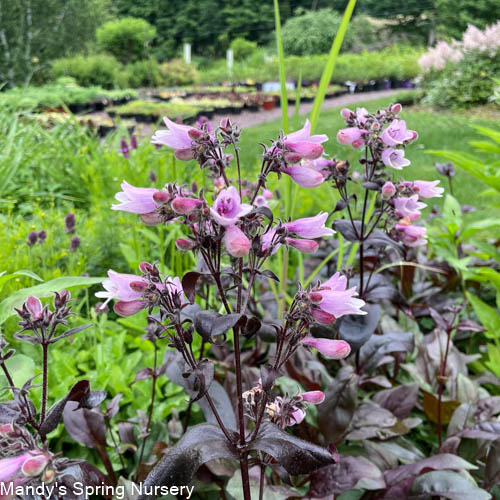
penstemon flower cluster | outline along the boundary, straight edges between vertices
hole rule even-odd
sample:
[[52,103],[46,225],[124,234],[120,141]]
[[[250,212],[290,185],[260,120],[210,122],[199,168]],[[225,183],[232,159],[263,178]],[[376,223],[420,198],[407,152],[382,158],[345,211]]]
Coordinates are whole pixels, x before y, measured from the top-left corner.
[[[347,126],[337,134],[338,143],[361,150],[361,175],[346,162],[325,156],[323,145],[329,138],[325,135],[312,135],[309,121],[297,132],[280,134],[263,149],[260,172],[255,179],[244,179],[239,154],[240,129],[226,117],[214,131],[205,120],[194,127],[178,124],[164,118],[167,129],[157,131],[151,140],[154,146],[171,148],[179,161],[195,161],[210,180],[209,189],[199,190],[197,185],[170,183],[162,189],[135,187],[124,181],[111,209],[136,214],[144,225],[182,226],[185,235],[175,241],[178,251],[191,252],[199,259],[196,268],[182,276],[169,276],[156,262],[141,262],[137,274],[125,274],[110,270],[97,296],[103,301],[98,308],[105,311],[112,300],[115,313],[126,317],[146,309],[148,316],[147,338],[154,344],[155,367],[141,375],[153,377],[151,403],[143,429],[137,471],[152,465],[152,457],[144,457],[146,440],[151,429],[156,379],[166,373],[168,367],[157,365],[158,343],[165,342],[176,359],[178,372],[169,374],[185,384],[191,403],[202,401],[213,417],[206,423],[189,427],[189,414],[180,440],[155,465],[144,480],[145,486],[166,486],[190,482],[200,465],[219,457],[239,460],[244,500],[251,499],[249,467],[260,466],[260,495],[262,499],[269,469],[291,475],[308,474],[335,461],[337,453],[295,437],[285,430],[305,420],[309,406],[322,404],[326,395],[321,391],[283,393],[276,381],[287,373],[287,363],[301,350],[316,350],[321,356],[341,362],[362,344],[345,337],[341,327],[345,318],[365,318],[371,315],[369,285],[375,266],[366,280],[365,251],[372,246],[381,260],[390,245],[404,251],[426,243],[425,227],[418,225],[424,199],[443,195],[437,181],[392,181],[390,172],[409,166],[404,149],[418,138],[399,116],[401,105],[395,104],[371,114],[365,109],[341,110]],[[87,381],[83,392],[76,385],[64,401],[47,412],[47,349],[52,343],[85,327],[55,335],[57,326],[67,323],[69,293],[56,294],[53,313],[32,296],[19,311],[22,329],[35,332],[34,336],[19,335],[19,339],[41,344],[44,357],[43,394],[39,420],[27,401],[19,406],[28,414],[21,424],[29,423],[39,435],[16,449],[17,436],[25,432],[21,427],[0,428],[0,434],[14,440],[1,464],[10,471],[2,480],[14,482],[39,479],[50,470],[54,475],[72,464],[59,465],[48,450],[45,431],[55,429],[68,402],[78,401],[80,407],[96,413],[102,397],[89,390]],[[336,232],[359,245],[357,270],[346,273],[337,272],[297,284],[286,310],[270,320],[259,312],[256,285],[279,279],[269,268],[280,247],[307,254],[316,253],[323,237],[333,241]],[[267,186],[272,175],[287,175],[298,185],[309,190],[329,182],[341,199],[329,212],[345,214],[329,222],[330,214],[324,210],[313,216],[291,220],[276,219],[269,205],[275,195]],[[226,417],[214,399],[215,365],[205,351],[206,345],[229,351],[236,389],[235,419]],[[270,359],[258,361],[260,375],[249,383],[243,376],[244,349],[254,337],[271,338]],[[101,445],[102,460],[112,481],[117,480],[111,464]],[[109,403],[103,422],[117,413],[117,403]],[[27,392],[15,388],[10,378],[14,398],[18,399]],[[362,203],[357,206],[360,188]]]

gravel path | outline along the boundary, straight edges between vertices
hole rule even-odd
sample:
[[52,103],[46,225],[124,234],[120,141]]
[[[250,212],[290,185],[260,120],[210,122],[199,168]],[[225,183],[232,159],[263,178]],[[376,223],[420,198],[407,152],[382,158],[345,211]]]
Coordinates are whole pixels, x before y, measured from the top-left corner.
[[[398,93],[402,89],[391,89],[387,90],[351,94],[346,94],[328,99],[324,99],[322,109],[326,109],[351,105],[360,102],[389,96]],[[257,112],[246,111],[234,116],[235,122],[242,128],[247,128],[275,120],[280,119],[282,115],[282,111],[279,107],[272,110],[260,110]],[[302,103],[300,107],[300,114],[303,115],[311,112],[313,105],[312,101],[307,103]],[[224,115],[214,115],[209,122],[213,128],[217,127]],[[295,110],[295,105],[289,105],[289,116],[293,117]]]

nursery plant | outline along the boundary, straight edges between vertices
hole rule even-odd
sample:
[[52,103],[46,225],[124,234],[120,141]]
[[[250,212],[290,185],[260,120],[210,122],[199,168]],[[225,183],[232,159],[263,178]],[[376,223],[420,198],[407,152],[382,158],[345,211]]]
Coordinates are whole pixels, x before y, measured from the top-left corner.
[[[246,179],[240,160],[239,140],[242,131],[226,117],[214,131],[205,122],[193,127],[165,120],[168,129],[155,132],[152,144],[172,149],[179,162],[195,162],[207,180],[203,185],[169,182],[163,189],[135,187],[124,181],[111,209],[136,214],[140,225],[163,227],[167,233],[181,228],[184,234],[175,241],[179,251],[194,254],[196,264],[181,276],[166,275],[160,262],[141,262],[138,275],[109,271],[96,311],[105,311],[112,300],[116,314],[127,317],[146,311],[147,321],[144,338],[153,345],[153,365],[137,372],[135,381],[152,380],[149,405],[134,418],[119,421],[121,395],[117,395],[101,408],[107,394],[90,389],[90,380],[75,380],[65,397],[50,405],[49,365],[54,346],[90,326],[82,322],[71,328],[70,292],[58,290],[51,306],[31,295],[17,311],[21,329],[15,339],[39,346],[41,357],[41,395],[38,406],[32,402],[36,379],[15,383],[14,352],[3,339],[1,365],[11,396],[0,404],[1,482],[13,486],[55,485],[53,498],[69,498],[77,482],[91,488],[122,485],[142,498],[155,498],[183,484],[186,488],[202,466],[220,458],[239,465],[231,491],[239,487],[244,500],[269,494],[291,496],[310,480],[310,494],[317,497],[358,488],[376,491],[380,498],[394,498],[395,494],[417,498],[430,494],[449,495],[458,488],[482,499],[492,496],[454,471],[478,469],[457,455],[461,439],[486,438],[483,485],[488,490],[495,484],[499,449],[494,440],[497,408],[485,390],[463,403],[480,407],[474,420],[458,427],[457,418],[446,439],[443,429],[450,419],[449,397],[456,392],[463,398],[469,358],[463,358],[452,342],[454,332],[477,328],[473,323],[461,322],[461,306],[433,315],[439,327],[431,344],[421,343],[417,334],[387,329],[387,317],[381,317],[380,303],[404,293],[379,268],[412,265],[406,258],[426,242],[426,229],[418,223],[425,199],[443,195],[438,181],[392,181],[391,171],[406,168],[405,148],[417,139],[417,133],[407,129],[398,103],[376,112],[341,110],[347,126],[336,135],[340,143],[363,151],[358,170],[345,161],[324,156],[325,135],[312,135],[309,122],[293,133],[282,133],[262,147],[261,166],[256,178]],[[328,183],[341,196],[331,219],[327,211],[302,219],[279,219],[268,206],[278,193],[266,189],[271,176],[287,176],[304,190]],[[309,254],[334,240],[351,242],[351,267],[335,273],[321,268],[308,280],[281,283],[269,267],[284,249]],[[419,387],[429,395],[424,397],[426,413],[434,403],[440,450],[428,459],[413,447],[414,465],[398,465],[402,450],[393,447],[391,460],[371,438],[401,437],[423,421],[409,415],[417,401]],[[159,384],[164,377],[183,387],[189,402],[182,421],[172,416],[168,423],[153,421],[155,405],[162,403]],[[93,450],[101,466],[70,458],[52,447],[51,433],[60,431],[60,423],[74,440]],[[321,434],[306,440],[288,432],[316,414]],[[342,456],[343,443],[356,439],[370,444],[368,458]],[[259,299],[265,290],[275,287],[292,297],[284,308]],[[409,357],[417,344],[417,366],[402,365],[409,375],[406,385],[393,387],[407,352]],[[387,388],[356,406],[357,392],[370,383]],[[311,375],[320,366],[328,386],[325,393]],[[224,489],[224,482],[215,469],[207,468],[214,484]],[[205,422],[192,418],[194,405],[201,408]],[[376,373],[388,363],[394,363],[394,372]],[[323,361],[312,370],[315,350]],[[419,370],[427,363],[430,368],[425,380]],[[338,246],[337,269],[345,262]],[[288,376],[307,388],[300,389]],[[250,470],[259,470],[257,481]]]

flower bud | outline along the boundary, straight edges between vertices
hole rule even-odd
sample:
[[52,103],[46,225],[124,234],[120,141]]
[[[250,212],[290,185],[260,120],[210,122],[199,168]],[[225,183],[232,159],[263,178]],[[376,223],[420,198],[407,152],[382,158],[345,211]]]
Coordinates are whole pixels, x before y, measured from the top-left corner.
[[144,292],[148,287],[148,283],[144,281],[132,281],[129,285],[132,290],[140,293]]
[[79,248],[81,244],[81,241],[79,237],[77,236],[76,236],[72,238],[70,242],[70,248],[69,246],[70,251],[73,251]]
[[327,312],[322,309],[316,308],[314,308],[311,312],[313,317],[317,323],[324,325],[328,325],[332,324],[336,321],[336,317],[334,315]]
[[204,136],[204,132],[200,130],[195,128],[192,128],[188,130],[188,134],[190,138],[194,141],[198,141],[199,140]]
[[162,223],[162,215],[157,212],[149,212],[151,213],[141,214],[140,218],[143,223],[148,226],[153,226],[158,225]]
[[349,119],[352,115],[353,114],[352,111],[347,108],[343,108],[340,113],[341,115],[345,120]]
[[316,348],[320,353],[327,357],[334,359],[342,359],[348,356],[351,350],[349,344],[342,340],[335,340],[320,338],[306,337],[300,342],[306,346]]
[[183,238],[178,238],[175,243],[177,248],[182,251],[188,251],[193,249],[196,245],[196,243],[190,240]]
[[319,245],[316,241],[312,240],[302,239],[286,238],[285,241],[287,244],[295,248],[304,253],[313,253],[317,250]]
[[158,203],[164,203],[168,202],[172,198],[171,194],[164,191],[158,191],[153,194],[153,200]]
[[153,266],[147,262],[141,262],[139,266],[140,271],[145,274],[155,274],[155,270]]
[[33,456],[24,461],[22,468],[22,473],[26,476],[35,477],[40,475],[48,464],[49,460],[48,456],[44,454]]
[[41,319],[43,315],[42,310],[42,306],[41,301],[37,298],[33,296],[29,296],[26,302],[25,303],[26,308],[29,312],[33,321],[36,321]]
[[51,469],[45,469],[45,470],[42,475],[42,479],[41,477],[43,483],[50,483],[54,480],[55,476],[55,471]]
[[293,152],[285,152],[284,157],[285,161],[289,164],[296,164],[300,162],[302,158],[302,157],[299,153]]
[[355,148],[359,148],[363,146],[364,145],[364,141],[363,139],[359,139],[354,141],[353,141],[351,145]]
[[324,401],[325,397],[325,394],[321,391],[308,391],[310,392],[301,393],[297,395],[304,401],[314,404],[320,404]]
[[27,242],[25,243],[29,246],[31,246],[33,245],[37,242],[38,238],[38,233],[34,231],[30,232],[27,238]]
[[381,193],[382,197],[382,199],[387,200],[388,200],[393,197],[396,192],[396,189],[393,183],[389,181],[387,181],[382,187]]
[[71,296],[70,292],[67,290],[62,290],[60,293],[56,293],[54,299],[54,305],[56,309],[58,309],[64,307],[69,300],[70,300]]
[[251,245],[250,241],[247,237],[238,227],[234,225],[227,227],[224,237],[224,242],[226,246],[226,249],[230,255],[240,258],[245,256],[249,253]]
[[38,234],[38,238],[40,243],[42,243],[46,240],[47,236],[47,234],[45,230],[41,230]]
[[124,317],[129,316],[135,314],[146,307],[148,306],[148,302],[144,300],[136,300],[127,302],[123,301],[119,301],[115,303],[113,308],[116,314]]
[[175,157],[182,161],[188,161],[194,158],[193,152],[191,148],[187,148],[185,149],[178,149],[174,151],[174,153]]
[[390,111],[394,114],[396,114],[400,113],[402,109],[402,105],[400,103],[396,103],[390,107]]
[[316,304],[320,303],[323,299],[323,297],[321,293],[319,292],[312,292],[310,293],[309,294],[309,298],[311,301],[312,302]]
[[179,197],[174,199],[172,203],[172,207],[174,211],[180,214],[188,214],[197,209],[202,205],[202,201],[194,198]]

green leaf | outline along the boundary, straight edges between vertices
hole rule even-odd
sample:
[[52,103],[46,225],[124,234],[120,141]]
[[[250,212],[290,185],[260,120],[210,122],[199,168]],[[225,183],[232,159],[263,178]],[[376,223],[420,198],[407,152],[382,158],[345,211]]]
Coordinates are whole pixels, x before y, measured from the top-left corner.
[[[16,387],[20,387],[35,374],[35,363],[31,357],[21,354],[16,354],[9,358],[5,363]],[[3,371],[0,371],[0,387],[3,388],[9,385]]]
[[482,135],[487,137],[500,144],[500,131],[495,130],[487,127],[477,125],[473,125],[473,128],[477,131]]
[[33,272],[28,270],[18,270],[13,273],[9,274],[7,274],[3,273],[0,277],[0,291],[1,291],[4,285],[10,280],[16,277],[17,276],[27,276],[32,278],[38,281],[43,282],[43,279]]
[[357,0],[350,0],[346,8],[339,28],[332,45],[325,68],[322,75],[316,96],[314,102],[312,111],[310,116],[311,126],[311,133],[313,133],[316,127],[321,109],[326,93],[328,85],[331,80],[338,55],[351,17]]
[[497,310],[483,302],[483,301],[471,293],[467,292],[466,295],[481,323],[488,331],[484,333],[488,338],[493,338],[497,344],[499,344],[500,326],[500,317]]
[[60,277],[36,286],[22,289],[15,292],[1,302],[0,303],[0,324],[3,324],[10,316],[15,314],[14,307],[18,307],[31,295],[40,298],[52,296],[55,292],[76,287],[88,286],[103,282],[106,278],[74,276],[76,277]]

